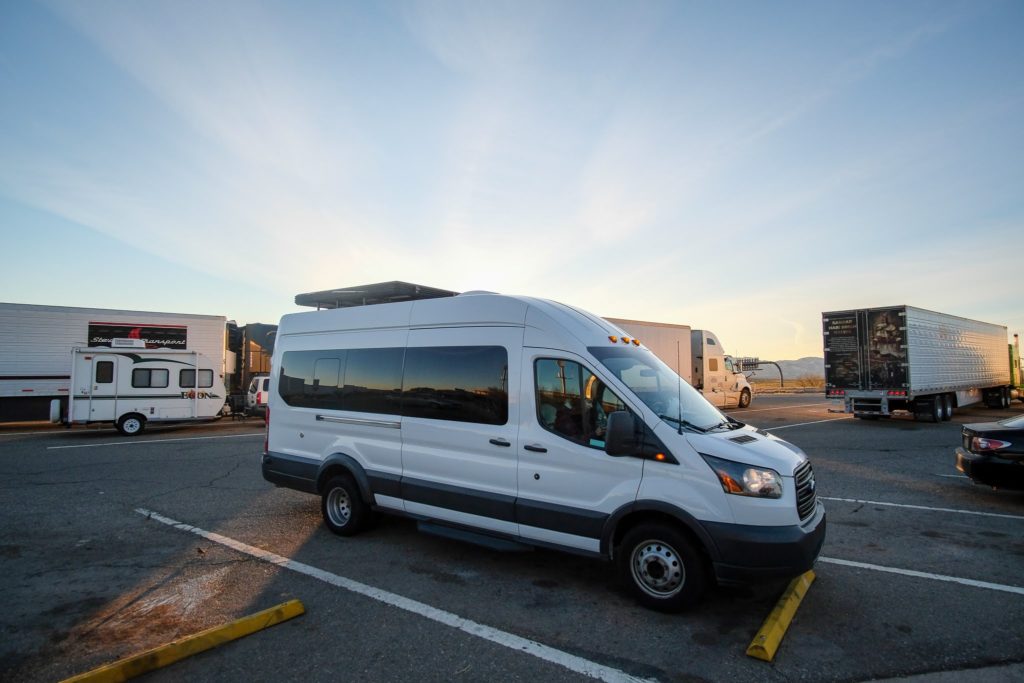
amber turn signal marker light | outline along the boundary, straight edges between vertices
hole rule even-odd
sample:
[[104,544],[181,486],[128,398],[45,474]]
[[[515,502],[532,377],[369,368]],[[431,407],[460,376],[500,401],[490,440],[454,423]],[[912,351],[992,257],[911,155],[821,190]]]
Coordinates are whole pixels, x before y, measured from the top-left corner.
[[664,453],[660,453],[655,454],[654,458],[658,461],[664,461],[666,457]]
[[618,337],[613,335],[609,335],[609,340],[613,343],[617,343],[618,339]]

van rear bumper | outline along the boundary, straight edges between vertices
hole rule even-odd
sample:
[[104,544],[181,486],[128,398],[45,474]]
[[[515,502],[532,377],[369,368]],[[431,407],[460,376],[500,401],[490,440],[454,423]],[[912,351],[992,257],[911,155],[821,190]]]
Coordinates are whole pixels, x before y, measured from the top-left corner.
[[826,534],[826,518],[823,504],[819,502],[814,516],[808,524],[788,526],[762,526],[731,524],[702,521],[702,525],[716,546],[717,556],[712,563],[719,584],[747,583],[755,580],[776,577],[793,577],[811,569],[820,552]]

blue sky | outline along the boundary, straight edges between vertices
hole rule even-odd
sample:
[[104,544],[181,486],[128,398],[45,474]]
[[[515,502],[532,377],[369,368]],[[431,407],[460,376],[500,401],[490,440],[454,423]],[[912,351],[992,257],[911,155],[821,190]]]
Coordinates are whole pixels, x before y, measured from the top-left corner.
[[4,252],[0,301],[217,314],[245,322],[275,322],[302,292],[398,279],[461,291],[480,289],[553,298],[608,316],[674,322],[713,329],[730,352],[779,359],[821,354],[821,311],[904,303],[1024,329],[1024,2],[723,3],[473,2],[106,2],[0,3],[0,227]]

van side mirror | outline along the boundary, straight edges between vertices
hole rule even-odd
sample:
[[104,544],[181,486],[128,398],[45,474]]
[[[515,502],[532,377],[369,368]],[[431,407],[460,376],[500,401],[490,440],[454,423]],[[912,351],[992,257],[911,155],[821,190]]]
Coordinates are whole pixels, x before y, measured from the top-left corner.
[[636,422],[634,416],[626,411],[616,411],[609,414],[607,420],[605,439],[605,452],[612,457],[637,455],[641,449],[637,436]]

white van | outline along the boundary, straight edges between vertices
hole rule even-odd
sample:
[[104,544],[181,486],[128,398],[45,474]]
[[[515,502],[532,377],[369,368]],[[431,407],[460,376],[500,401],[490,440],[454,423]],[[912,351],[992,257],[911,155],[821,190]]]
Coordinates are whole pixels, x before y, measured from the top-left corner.
[[73,349],[68,409],[65,421],[68,425],[111,421],[123,435],[141,434],[148,422],[176,422],[213,420],[219,416],[225,402],[225,387],[211,360],[199,353],[187,350],[89,347]]
[[487,294],[466,294],[454,297],[292,314],[282,317],[275,345],[263,477],[272,483],[319,495],[326,526],[344,537],[360,531],[376,510],[416,518],[424,529],[482,542],[499,539],[615,560],[633,594],[647,607],[675,612],[696,602],[709,581],[736,582],[758,577],[798,575],[813,565],[825,537],[825,510],[816,497],[812,468],[800,448],[725,416],[635,339],[597,316],[548,300]]

